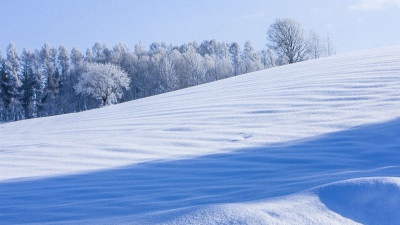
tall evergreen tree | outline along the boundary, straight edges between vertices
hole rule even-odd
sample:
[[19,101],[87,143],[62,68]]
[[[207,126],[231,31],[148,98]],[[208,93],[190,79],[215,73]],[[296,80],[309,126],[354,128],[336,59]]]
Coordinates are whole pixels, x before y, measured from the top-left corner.
[[69,112],[68,105],[69,96],[73,93],[72,86],[74,85],[70,84],[69,69],[70,68],[69,55],[67,48],[64,46],[59,46],[59,53],[57,59],[58,71],[60,75],[59,88],[58,102],[60,113],[65,113]]
[[7,114],[9,103],[10,105],[11,97],[9,83],[10,83],[10,79],[5,69],[5,63],[0,56],[1,65],[0,66],[0,93],[1,113],[1,120],[6,121],[8,118],[8,114]]
[[22,84],[21,88],[23,92],[22,93],[21,102],[24,112],[25,119],[26,118],[32,118],[34,115],[34,99],[35,95],[34,88],[35,81],[32,67],[33,65],[32,54],[25,48],[24,48],[21,56],[22,76]]
[[[71,50],[70,59],[71,65],[70,74],[69,78],[70,78],[68,85],[69,85],[68,90],[73,90],[73,86],[77,83],[80,76],[84,71],[85,73],[84,59],[83,55],[77,47],[75,47]],[[70,103],[69,105],[70,107],[70,112],[78,111],[82,111],[87,109],[86,99],[85,95],[75,94],[74,90],[73,92],[71,92],[68,98]],[[94,60],[96,61],[96,52]],[[93,52],[95,53],[95,51],[93,48]]]
[[46,86],[45,90],[46,100],[46,106],[48,115],[53,115],[58,114],[57,99],[59,92],[59,81],[60,77],[57,69],[56,62],[57,50],[54,48],[52,48],[46,43],[42,48],[40,52],[41,61],[43,74],[46,79]]
[[7,48],[7,57],[4,62],[4,68],[3,66],[4,74],[3,84],[4,86],[4,93],[5,97],[4,98],[6,105],[5,110],[5,114],[6,120],[12,120],[10,121],[18,120],[23,118],[23,112],[20,100],[22,96],[20,76],[19,75],[20,65],[16,47],[12,41]]
[[41,64],[40,59],[40,54],[39,50],[35,49],[35,51],[31,54],[32,58],[32,74],[33,80],[34,100],[34,115],[35,117],[39,117],[46,116],[45,105],[46,100],[45,89],[44,91],[45,84],[44,77],[42,74]]

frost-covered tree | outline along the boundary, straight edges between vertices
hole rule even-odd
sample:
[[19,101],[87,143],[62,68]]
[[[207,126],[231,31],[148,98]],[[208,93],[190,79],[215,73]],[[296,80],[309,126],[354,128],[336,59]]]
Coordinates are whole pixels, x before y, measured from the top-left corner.
[[33,86],[34,94],[34,117],[39,117],[46,116],[47,114],[45,107],[46,98],[45,87],[45,78],[42,74],[41,62],[40,55],[40,51],[36,49],[35,50],[31,55],[32,63],[32,73],[34,82],[32,86]]
[[234,76],[241,74],[241,67],[242,61],[241,56],[240,45],[237,43],[235,42],[230,45],[229,51],[231,58],[232,63],[234,70]]
[[8,101],[9,99],[6,93],[8,92],[7,87],[8,89],[8,80],[9,78],[5,72],[5,65],[0,51],[0,111],[0,120],[4,121],[5,119],[6,121],[6,113]]
[[33,71],[33,57],[31,52],[25,48],[24,48],[21,56],[22,78],[22,84],[21,88],[22,90],[21,103],[25,114],[25,118],[31,118],[34,116],[35,112],[35,77]]
[[102,101],[102,106],[109,105],[113,103],[117,103],[117,99],[122,97],[124,89],[128,89],[129,87],[130,80],[127,74],[122,70],[118,66],[110,64],[103,64],[93,63],[87,65],[87,71],[83,73],[79,79],[77,84],[74,86],[76,93],[86,95]]
[[111,62],[111,58],[112,52],[109,48],[107,43],[104,42],[103,45],[103,51],[104,59],[104,63],[109,63]]
[[22,94],[21,85],[22,85],[19,74],[20,70],[20,66],[19,57],[17,53],[17,49],[12,41],[7,48],[7,57],[4,61],[2,79],[2,91],[3,101],[5,104],[5,116],[6,120],[17,120],[23,118],[22,111],[22,106],[20,101]]
[[169,55],[169,57],[174,67],[173,67],[175,72],[175,76],[177,80],[177,84],[178,82],[176,89],[182,88],[184,84],[183,85],[182,77],[185,75],[181,75],[185,73],[184,60],[183,56],[179,51],[178,49],[173,49]]
[[151,78],[150,57],[148,53],[144,47],[141,41],[139,41],[135,46],[134,54],[135,54],[137,58],[135,67],[136,67],[135,81],[136,87],[141,93],[141,96],[144,97],[150,95],[151,92],[150,87],[152,85]]
[[46,102],[45,100],[48,115],[52,115],[59,114],[58,98],[60,86],[59,87],[60,81],[60,74],[57,68],[57,49],[50,47],[47,43],[41,48],[40,55],[42,67],[42,73],[46,79],[46,84],[45,88]]
[[331,56],[336,54],[336,50],[334,45],[331,40],[330,36],[328,35],[325,39],[324,44],[323,44],[325,47],[325,52],[326,56]]
[[69,111],[68,108],[68,103],[70,95],[73,92],[72,87],[70,80],[70,75],[69,71],[70,67],[69,54],[67,49],[64,45],[59,47],[59,52],[57,60],[58,65],[58,69],[60,76],[60,83],[59,81],[60,89],[60,93],[58,97],[58,101],[59,103],[60,109],[59,109],[61,113],[65,113]]
[[69,80],[70,90],[71,90],[69,98],[71,103],[70,104],[70,112],[73,111],[78,111],[87,110],[86,97],[85,95],[76,95],[74,91],[73,92],[73,87],[78,81],[78,77],[84,72],[85,68],[84,58],[83,55],[80,50],[76,47],[74,47],[71,51],[70,58],[71,66]]
[[305,36],[304,31],[300,23],[292,19],[277,19],[274,24],[272,24],[268,30],[267,34],[267,38],[269,42],[268,47],[275,51],[276,54],[282,61],[290,64],[302,61],[307,60],[308,52],[309,51],[308,42]]
[[258,51],[257,53],[252,46],[250,41],[246,41],[248,42],[245,42],[243,53],[243,63],[244,73],[247,73],[259,70],[263,68],[261,61],[261,55]]
[[187,50],[183,55],[184,60],[185,64],[186,73],[182,77],[182,86],[189,87],[187,86],[197,85],[203,82],[206,70],[203,57],[201,57],[201,55],[197,53],[195,48],[193,46],[189,46]]
[[165,58],[161,60],[161,63],[159,67],[160,77],[163,81],[162,83],[166,85],[162,87],[161,86],[161,91],[164,92],[172,91],[177,89],[179,83],[178,82],[178,78],[176,75],[174,66],[171,60],[167,58]]
[[275,67],[276,65],[276,60],[273,51],[270,49],[266,49],[268,50],[262,50],[261,55],[261,62],[263,63],[264,67],[264,68],[268,68]]
[[91,48],[87,48],[85,55],[85,61],[89,63],[91,63],[95,60],[94,59],[93,53]]
[[100,43],[98,42],[96,42],[92,48],[94,62],[100,63],[104,63],[105,61],[105,56],[103,52],[103,49]]
[[315,59],[319,58],[323,56],[324,56],[324,48],[321,42],[321,38],[320,37],[316,32],[312,31],[310,31],[308,43],[310,58]]

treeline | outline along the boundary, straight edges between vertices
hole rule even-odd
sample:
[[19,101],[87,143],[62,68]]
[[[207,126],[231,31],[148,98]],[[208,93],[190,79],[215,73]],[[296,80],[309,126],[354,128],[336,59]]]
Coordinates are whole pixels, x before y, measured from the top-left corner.
[[[91,63],[110,64],[116,65],[129,75],[130,84],[118,101],[122,102],[171,91],[271,67],[289,63],[276,49],[272,49],[259,51],[254,49],[250,42],[246,42],[242,48],[238,43],[228,43],[211,40],[200,43],[192,42],[179,46],[163,43],[152,43],[147,50],[140,41],[131,51],[126,44],[120,43],[111,48],[104,44],[96,43],[83,53],[76,47],[69,51],[64,45],[57,48],[52,47],[48,44],[44,44],[42,48],[31,51],[24,48],[20,56],[13,42],[9,44],[4,58],[0,55],[0,121],[9,121],[48,116],[81,111],[98,107],[102,104],[98,99],[78,93],[75,87],[79,79]],[[302,59],[316,58],[324,55],[316,55],[314,51],[308,51],[309,56]],[[312,43],[316,44],[314,35]]]
[[24,48],[20,56],[14,44],[10,43],[4,58],[0,56],[1,63],[0,70],[0,113],[0,120],[5,121],[11,121],[29,118],[48,116],[81,111],[98,107],[98,100],[85,96],[77,94],[74,89],[80,75],[85,72],[86,64],[94,62],[104,64],[109,63],[120,66],[131,78],[130,89],[126,90],[121,101],[127,101],[183,88],[229,77],[262,69],[270,66],[267,52],[255,51],[250,42],[246,42],[242,51],[238,43],[229,44],[213,40],[200,43],[193,42],[178,46],[174,46],[163,43],[152,43],[149,49],[145,49],[141,43],[137,44],[132,52],[126,44],[120,43],[110,49],[106,44],[95,43],[92,48],[88,48],[84,54],[76,47],[69,51],[63,45],[57,49],[46,44],[39,50],[30,51]]

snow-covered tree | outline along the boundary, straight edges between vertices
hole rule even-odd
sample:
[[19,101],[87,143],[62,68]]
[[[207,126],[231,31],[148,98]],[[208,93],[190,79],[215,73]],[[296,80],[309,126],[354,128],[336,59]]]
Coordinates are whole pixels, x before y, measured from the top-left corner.
[[310,58],[315,59],[322,57],[325,54],[323,45],[322,45],[320,36],[315,32],[314,31],[310,31],[308,43]]
[[69,70],[70,68],[69,54],[67,49],[64,45],[59,47],[59,52],[57,60],[58,64],[58,70],[61,77],[60,78],[60,93],[58,97],[58,101],[59,101],[58,105],[60,106],[60,111],[61,113],[65,113],[69,111],[68,108],[68,104],[69,98],[72,92],[73,92],[71,82]]
[[271,49],[267,49],[269,50],[262,50],[261,55],[261,62],[263,63],[264,67],[264,68],[268,68],[275,67],[276,65],[276,60],[274,54]]
[[231,44],[229,48],[229,52],[231,57],[231,61],[234,69],[234,76],[241,74],[241,63],[242,65],[241,53],[239,44],[236,42],[235,42]]
[[23,117],[22,112],[22,106],[20,100],[22,96],[22,92],[21,88],[22,84],[20,80],[19,72],[20,70],[20,66],[19,57],[17,53],[17,49],[12,41],[7,48],[7,57],[4,61],[2,79],[2,93],[3,101],[5,104],[5,116],[6,120],[17,120]]
[[35,86],[34,88],[35,82],[35,77],[33,73],[33,60],[32,53],[24,47],[21,57],[22,75],[22,84],[21,88],[22,90],[21,103],[24,110],[25,116],[25,118],[31,118],[34,116],[35,110]]
[[94,59],[93,53],[91,48],[87,48],[85,55],[85,59],[84,60],[89,63],[91,63],[95,60]]
[[87,65],[87,71],[82,74],[74,88],[75,88],[76,93],[86,95],[102,101],[102,106],[109,105],[113,103],[117,103],[117,99],[122,97],[124,89],[128,89],[129,87],[130,80],[127,74],[122,70],[118,66],[110,64],[103,64],[93,63]]
[[175,69],[173,63],[169,58],[166,57],[162,59],[160,64],[159,67],[160,76],[163,81],[163,82],[165,85],[165,87],[163,87],[162,91],[166,92],[170,91],[175,90],[177,89],[179,84],[178,82],[178,78],[176,75]]
[[187,50],[183,55],[185,66],[186,72],[182,78],[182,86],[188,87],[189,86],[197,85],[203,82],[206,71],[206,69],[204,65],[204,60],[202,56],[201,58],[201,55],[197,53],[195,48],[193,46],[189,46]]
[[70,93],[70,110],[68,111],[78,111],[87,110],[86,97],[85,95],[78,95],[73,91],[73,87],[78,81],[78,77],[84,72],[85,68],[84,58],[83,55],[80,50],[76,47],[75,47],[71,50],[70,59],[71,65],[70,74],[70,78],[69,83],[71,92]]
[[8,85],[4,85],[8,83],[8,77],[6,73],[5,72],[5,66],[3,58],[0,50],[0,120],[6,120],[6,113],[8,97],[6,94],[7,93],[7,89]]
[[331,56],[336,54],[336,50],[334,45],[331,40],[330,36],[328,35],[325,39],[324,43],[323,44],[325,47],[325,55],[327,56]]
[[307,60],[308,53],[309,49],[307,40],[305,37],[304,31],[300,23],[292,19],[277,19],[274,24],[272,24],[268,30],[267,35],[267,39],[269,40],[268,47],[275,51],[276,55],[281,58],[280,59],[289,64],[302,61]]
[[104,63],[105,61],[105,56],[103,52],[103,49],[100,43],[98,42],[96,42],[92,48],[93,56],[94,60],[92,61],[99,63]]
[[45,116],[49,113],[46,112],[45,105],[46,100],[45,85],[45,78],[42,74],[41,62],[40,55],[40,51],[36,49],[35,50],[32,54],[31,52],[32,66],[32,74],[34,82],[32,85],[33,86],[34,94],[34,117],[40,117]]
[[47,111],[48,115],[54,115],[59,113],[59,109],[57,100],[58,100],[60,85],[59,87],[60,81],[60,74],[57,68],[57,49],[50,47],[47,43],[41,48],[40,55],[42,67],[42,74],[45,76],[46,80],[45,92],[46,96],[46,103]]
[[250,41],[246,41],[248,42],[245,42],[243,53],[243,63],[244,73],[247,73],[259,70],[263,68],[262,64],[261,63],[261,54],[257,52],[256,53],[254,49],[252,46]]

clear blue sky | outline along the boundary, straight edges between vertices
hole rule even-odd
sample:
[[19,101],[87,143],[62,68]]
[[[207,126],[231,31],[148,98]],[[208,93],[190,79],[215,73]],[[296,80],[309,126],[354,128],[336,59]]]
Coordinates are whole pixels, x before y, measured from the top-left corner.
[[345,52],[394,45],[400,45],[400,0],[245,0],[144,0],[140,1],[130,0],[70,0],[66,1],[50,0],[0,0],[0,48],[3,54],[9,42],[14,41],[19,51],[24,47],[30,49],[39,48],[46,42],[53,46],[65,45],[70,49],[75,46],[84,51],[88,47],[93,45],[96,41],[107,42],[110,47],[119,42],[125,42],[131,49],[140,39],[146,47],[154,41],[178,44],[195,40],[199,42],[208,39],[215,39],[228,42],[237,41],[242,45],[246,40],[250,40],[257,49],[264,48],[266,41],[266,31],[275,18],[289,17],[297,20],[302,23],[305,29],[313,29],[317,32],[324,35],[329,33],[339,52]]

